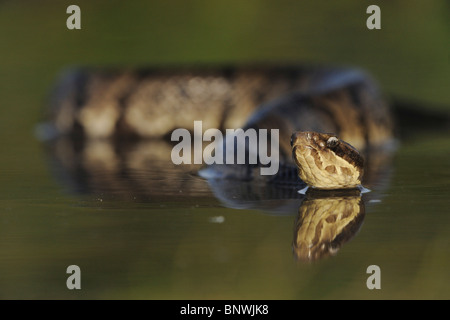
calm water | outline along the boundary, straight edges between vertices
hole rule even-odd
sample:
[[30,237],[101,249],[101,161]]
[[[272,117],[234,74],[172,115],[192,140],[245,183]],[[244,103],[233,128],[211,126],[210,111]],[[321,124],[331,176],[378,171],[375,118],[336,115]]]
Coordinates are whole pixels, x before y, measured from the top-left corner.
[[[0,298],[37,298],[246,299],[267,299],[354,298],[383,299],[450,298],[450,161],[450,132],[444,128],[434,131],[426,129],[404,135],[388,169],[364,198],[364,214],[357,219],[356,226],[334,254],[308,262],[298,258],[292,244],[298,235],[297,224],[302,206],[301,200],[259,189],[255,192],[247,186],[228,186],[228,201],[216,197],[217,187],[191,174],[147,168],[138,163],[150,161],[144,151],[130,157],[126,171],[109,160],[107,146],[96,160],[100,167],[90,167],[91,179],[70,162],[70,150],[64,151],[66,163],[57,158],[33,136],[33,128],[41,119],[46,95],[55,76],[61,69],[71,64],[120,65],[238,61],[310,61],[355,64],[373,71],[387,93],[410,98],[424,108],[445,110],[450,105],[448,51],[448,4],[444,1],[431,1],[413,6],[407,4],[383,5],[383,33],[368,33],[365,27],[365,7],[360,5],[353,7],[348,1],[340,7],[323,4],[293,7],[269,1],[241,4],[231,8],[225,2],[212,6],[210,2],[198,1],[192,6],[168,6],[160,4],[107,6],[103,3],[79,2],[83,13],[83,30],[72,34],[64,27],[66,4],[43,0],[42,4],[11,2],[0,3],[0,89],[0,144]],[[66,268],[74,264],[81,268],[81,290],[68,291]],[[369,290],[366,285],[369,265],[378,265],[381,270],[381,290]],[[337,17],[345,14],[347,23],[335,25]]]
[[[3,184],[9,186],[2,191],[1,240],[2,261],[0,283],[2,298],[93,298],[226,299],[373,298],[448,298],[450,226],[449,174],[450,135],[427,136],[401,145],[394,161],[389,185],[375,194],[371,201],[366,201],[363,221],[353,238],[344,242],[336,254],[308,262],[297,259],[292,244],[296,234],[295,227],[301,201],[295,199],[280,213],[251,209],[231,209],[215,198],[205,181],[189,175],[181,176],[182,183],[172,190],[164,186],[166,182],[180,182],[159,180],[164,192],[174,195],[161,195],[148,181],[155,173],[129,169],[126,175],[112,175],[111,171],[95,172],[98,180],[121,181],[123,187],[100,184],[88,194],[71,194],[62,190],[75,186],[56,182],[54,175],[68,174],[46,160],[48,155],[32,142],[37,151],[34,164],[38,169],[31,172],[27,169],[3,171],[0,177]],[[80,266],[82,273],[82,290],[73,293],[66,288],[66,267],[73,264]],[[381,268],[381,290],[373,291],[366,289],[367,267],[374,264]],[[264,199],[246,199],[242,202],[251,207],[273,208],[273,203]],[[10,161],[25,161],[19,157],[11,156]],[[237,194],[245,194],[242,188]]]

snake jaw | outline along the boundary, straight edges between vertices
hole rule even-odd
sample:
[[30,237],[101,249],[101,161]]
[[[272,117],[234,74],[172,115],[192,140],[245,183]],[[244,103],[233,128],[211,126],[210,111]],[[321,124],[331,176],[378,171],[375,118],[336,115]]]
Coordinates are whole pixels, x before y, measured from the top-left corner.
[[298,175],[309,186],[320,189],[344,189],[355,188],[360,185],[363,174],[364,160],[357,150],[347,143],[339,139],[334,134],[328,134],[312,132],[295,132],[291,138],[291,143],[294,160],[298,167]]

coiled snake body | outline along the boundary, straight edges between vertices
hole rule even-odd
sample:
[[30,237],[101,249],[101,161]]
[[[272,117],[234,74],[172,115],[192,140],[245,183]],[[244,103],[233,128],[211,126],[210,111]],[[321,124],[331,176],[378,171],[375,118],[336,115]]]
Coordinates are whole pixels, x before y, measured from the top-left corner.
[[[362,71],[350,69],[326,68],[293,68],[287,67],[267,68],[246,68],[198,69],[168,69],[117,71],[78,69],[65,73],[55,88],[49,117],[54,131],[63,136],[81,137],[92,140],[101,139],[162,139],[178,128],[193,130],[194,121],[202,119],[204,131],[209,128],[230,129],[238,128],[279,129],[280,145],[280,163],[285,167],[297,167],[300,178],[309,185],[322,189],[352,188],[361,183],[364,166],[363,158],[355,149],[365,152],[378,148],[392,138],[392,123],[388,107],[371,78]],[[246,170],[240,178],[255,179],[255,171]]]

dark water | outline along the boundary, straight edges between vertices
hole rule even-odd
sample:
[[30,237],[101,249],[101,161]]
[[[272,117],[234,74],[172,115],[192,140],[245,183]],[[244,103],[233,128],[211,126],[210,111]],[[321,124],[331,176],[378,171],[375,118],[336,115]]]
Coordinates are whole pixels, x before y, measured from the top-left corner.
[[[445,109],[449,106],[448,23],[448,6],[445,1],[403,2],[382,5],[383,29],[378,33],[369,33],[365,27],[365,7],[348,2],[338,7],[323,3],[313,6],[280,4],[271,1],[247,2],[231,7],[225,2],[214,5],[205,1],[194,1],[192,5],[167,6],[162,4],[110,6],[108,2],[80,2],[83,14],[83,29],[77,34],[66,31],[64,1],[43,1],[38,4],[7,1],[0,4],[0,83],[1,93],[0,128],[1,132],[0,183],[0,298],[68,298],[221,299],[266,299],[353,298],[386,299],[450,298],[450,197],[450,136],[448,129],[408,131],[402,137],[388,174],[365,195],[364,214],[351,238],[345,240],[334,254],[310,262],[299,260],[293,247],[301,200],[283,199],[283,210],[279,210],[280,200],[272,200],[261,190],[248,197],[248,186],[229,187],[238,195],[244,195],[244,201],[231,202],[236,209],[215,196],[207,182],[188,172],[174,176],[172,171],[156,171],[137,165],[146,156],[130,158],[128,169],[118,168],[109,160],[107,148],[100,152],[99,169],[92,168],[97,180],[89,180],[90,189],[86,189],[85,176],[64,169],[34,137],[33,128],[40,120],[46,94],[56,74],[70,64],[125,65],[237,61],[316,61],[322,63],[356,64],[373,72],[387,93],[410,98],[424,110]],[[66,269],[70,264],[81,267],[81,290],[68,290]],[[366,285],[369,265],[378,265],[381,271],[381,290],[369,290]]]

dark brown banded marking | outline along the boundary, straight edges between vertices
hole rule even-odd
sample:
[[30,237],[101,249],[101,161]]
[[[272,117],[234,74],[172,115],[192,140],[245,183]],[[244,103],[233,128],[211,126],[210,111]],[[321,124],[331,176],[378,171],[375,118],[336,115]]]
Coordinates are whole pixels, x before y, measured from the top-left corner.
[[342,173],[347,175],[351,175],[351,172],[348,168],[344,167],[340,167]]
[[330,165],[326,167],[325,170],[331,174],[336,174],[337,172],[336,167],[334,165]]
[[314,150],[315,149],[310,149],[310,153],[314,160],[316,166],[320,169],[322,169],[323,165],[322,167],[323,164],[320,158],[318,151]]

